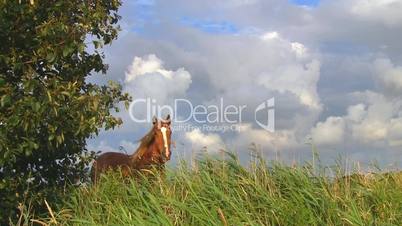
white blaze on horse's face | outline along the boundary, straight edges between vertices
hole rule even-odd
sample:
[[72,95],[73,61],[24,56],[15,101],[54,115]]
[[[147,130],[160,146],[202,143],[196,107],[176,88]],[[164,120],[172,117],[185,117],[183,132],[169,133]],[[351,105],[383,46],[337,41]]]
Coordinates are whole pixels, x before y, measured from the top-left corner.
[[165,155],[168,159],[169,155],[169,149],[168,144],[167,137],[166,133],[167,131],[166,127],[161,127],[161,129],[160,129],[162,133],[164,143],[165,151]]

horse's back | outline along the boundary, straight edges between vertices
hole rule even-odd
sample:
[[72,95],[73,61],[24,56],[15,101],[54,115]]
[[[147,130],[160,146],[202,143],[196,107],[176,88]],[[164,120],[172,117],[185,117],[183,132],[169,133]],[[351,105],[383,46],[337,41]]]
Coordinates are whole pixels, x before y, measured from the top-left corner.
[[126,170],[130,168],[131,164],[130,157],[126,154],[119,153],[115,152],[106,152],[97,157],[92,167],[92,173],[93,181],[97,177],[98,177],[100,173],[104,172],[110,169],[114,170],[120,167],[122,170]]

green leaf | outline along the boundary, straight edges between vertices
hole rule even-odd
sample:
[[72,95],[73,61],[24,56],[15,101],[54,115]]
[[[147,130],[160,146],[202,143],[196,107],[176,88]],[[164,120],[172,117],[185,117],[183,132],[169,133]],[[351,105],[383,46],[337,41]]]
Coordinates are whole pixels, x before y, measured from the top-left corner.
[[55,53],[51,52],[52,53],[48,53],[46,57],[46,59],[49,63],[53,63],[55,61],[56,55]]
[[101,47],[101,42],[99,41],[93,41],[93,42],[95,49],[97,49]]
[[47,91],[47,96],[49,101],[52,102],[52,98],[51,95],[49,91]]
[[85,49],[86,45],[82,43],[83,44],[79,44],[78,49],[79,52],[81,53],[85,51]]
[[9,104],[11,100],[10,96],[8,95],[4,95],[1,99],[0,103],[1,101],[1,107],[3,107]]
[[26,156],[30,156],[32,153],[30,149],[25,149],[25,153],[24,151],[25,155]]
[[69,46],[67,48],[66,46],[63,50],[63,57],[66,57],[71,54],[74,50],[75,49]]
[[41,106],[39,102],[35,102],[33,105],[33,109],[35,112],[39,111]]
[[95,108],[92,108],[96,111],[97,109],[98,111],[99,101],[96,97],[93,101],[93,107]]

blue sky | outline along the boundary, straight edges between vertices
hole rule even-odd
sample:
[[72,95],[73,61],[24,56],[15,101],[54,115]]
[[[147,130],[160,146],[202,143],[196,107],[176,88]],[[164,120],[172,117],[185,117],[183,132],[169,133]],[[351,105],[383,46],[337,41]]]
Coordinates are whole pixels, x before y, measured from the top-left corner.
[[[238,26],[235,21],[220,19],[213,18],[213,14],[210,15],[206,14],[205,17],[198,17],[195,15],[183,14],[185,15],[168,15],[178,23],[184,25],[193,27],[200,30],[204,32],[219,34],[237,34],[242,31],[247,32],[253,31],[256,29],[251,26]],[[156,23],[160,22],[156,15],[155,9],[160,1],[152,0],[137,0],[128,4],[133,8],[130,10],[134,11],[134,17],[136,18],[136,22],[132,31],[137,32],[143,32],[144,24]],[[321,0],[289,0],[289,3],[302,6],[317,7]],[[129,11],[128,6],[125,10]]]
[[298,5],[314,6],[317,6],[319,4],[320,0],[290,0],[290,2]]
[[184,25],[193,27],[205,32],[216,34],[235,34],[239,32],[239,30],[236,26],[236,25],[228,21],[218,21],[206,20],[188,17],[184,17],[180,18],[180,23]]

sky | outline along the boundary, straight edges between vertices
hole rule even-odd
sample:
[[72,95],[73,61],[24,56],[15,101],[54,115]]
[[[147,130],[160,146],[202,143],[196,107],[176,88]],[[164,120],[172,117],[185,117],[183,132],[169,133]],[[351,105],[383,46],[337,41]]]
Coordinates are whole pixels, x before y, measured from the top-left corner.
[[[366,165],[373,163],[389,168],[401,166],[402,148],[402,46],[400,39],[402,35],[402,0],[233,0],[221,1],[155,0],[126,0],[119,11],[122,18],[120,22],[121,31],[118,39],[105,48],[106,61],[110,66],[106,76],[94,74],[89,80],[100,84],[111,79],[121,83],[125,92],[131,94],[134,99],[149,98],[155,99],[158,104],[173,104],[175,99],[185,99],[196,105],[219,105],[222,99],[225,105],[246,106],[241,122],[235,123],[237,130],[225,131],[204,130],[202,125],[193,120],[188,123],[195,129],[174,131],[173,137],[176,146],[173,150],[172,165],[180,158],[189,158],[201,150],[216,154],[222,149],[237,152],[244,163],[249,159],[250,147],[259,149],[267,159],[280,159],[287,163],[302,163],[311,159],[311,148],[315,147],[323,162],[330,164],[340,158]],[[102,131],[98,137],[88,141],[88,149],[98,151],[122,151],[120,146],[128,153],[132,153],[138,145],[137,141],[150,129],[151,124],[133,122],[127,109],[114,114],[124,120],[123,126],[111,131]],[[253,110],[270,98],[275,98],[275,131],[267,131],[256,122],[266,119],[266,115],[259,115]],[[145,107],[134,107],[133,112],[138,115],[145,114]],[[234,123],[220,122],[218,126],[230,126]]]

